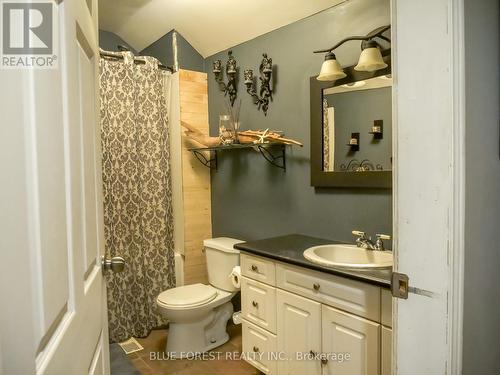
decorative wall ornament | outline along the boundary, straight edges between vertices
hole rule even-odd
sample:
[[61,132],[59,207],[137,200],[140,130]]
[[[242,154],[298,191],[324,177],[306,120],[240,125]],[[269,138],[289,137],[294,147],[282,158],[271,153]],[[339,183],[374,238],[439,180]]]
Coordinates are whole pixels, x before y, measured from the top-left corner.
[[271,83],[273,67],[272,58],[268,58],[267,53],[263,53],[263,58],[259,68],[260,76],[259,78],[261,83],[260,94],[261,95],[257,95],[257,92],[254,86],[254,77],[252,69],[246,69],[244,72],[244,83],[247,87],[247,91],[254,99],[254,105],[255,103],[260,111],[261,108],[266,116],[269,105],[270,100],[272,100],[272,92]]
[[225,96],[229,93],[229,99],[232,107],[234,104],[234,102],[237,96],[236,76],[237,74],[237,63],[232,55],[232,51],[230,49],[228,52],[228,60],[226,64],[226,74],[228,81],[227,85],[223,80],[222,69],[223,68],[221,60],[215,60],[213,63],[213,72],[215,76],[215,79],[219,85],[220,89],[223,91]]
[[351,159],[348,164],[341,164],[340,169],[342,171],[348,171],[359,172],[372,171],[376,170],[379,171],[383,170],[383,167],[379,164],[374,165],[370,160],[366,159],[362,160],[361,162],[356,159]]

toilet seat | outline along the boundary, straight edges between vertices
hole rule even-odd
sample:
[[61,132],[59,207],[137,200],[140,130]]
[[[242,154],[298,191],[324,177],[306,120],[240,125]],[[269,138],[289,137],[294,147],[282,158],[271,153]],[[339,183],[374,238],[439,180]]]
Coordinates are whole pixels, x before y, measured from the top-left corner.
[[160,294],[157,299],[158,304],[170,308],[191,308],[209,303],[217,297],[217,289],[211,286],[198,283],[190,285],[173,288],[165,291]]

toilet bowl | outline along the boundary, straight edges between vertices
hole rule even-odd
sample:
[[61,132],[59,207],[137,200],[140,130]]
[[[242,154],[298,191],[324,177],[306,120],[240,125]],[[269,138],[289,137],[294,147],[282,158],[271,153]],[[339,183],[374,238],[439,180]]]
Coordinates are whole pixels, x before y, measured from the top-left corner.
[[239,265],[239,251],[233,248],[233,245],[242,241],[225,237],[204,240],[204,247],[207,265],[209,285],[199,284],[188,285],[174,288],[162,292],[157,298],[157,305],[163,317],[169,321],[169,330],[167,339],[166,352],[170,358],[182,358],[208,351],[223,344],[228,341],[229,337],[226,330],[227,321],[231,318],[233,311],[232,298],[239,290],[233,286],[230,276],[233,267]]

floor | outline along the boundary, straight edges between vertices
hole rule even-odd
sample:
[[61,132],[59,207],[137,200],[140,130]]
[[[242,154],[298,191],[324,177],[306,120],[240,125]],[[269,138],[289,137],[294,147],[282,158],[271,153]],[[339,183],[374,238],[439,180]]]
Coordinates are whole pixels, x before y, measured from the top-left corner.
[[166,374],[191,375],[214,375],[219,374],[242,375],[252,375],[261,374],[256,369],[243,360],[235,359],[236,360],[226,359],[226,353],[241,353],[241,325],[235,325],[231,323],[228,326],[228,332],[230,336],[230,340],[222,346],[215,349],[212,353],[221,352],[220,359],[210,360],[190,360],[186,359],[178,360],[171,360],[164,358],[157,360],[151,360],[149,355],[163,352],[168,334],[168,330],[163,329],[159,330],[153,330],[149,336],[143,339],[137,339],[144,348],[144,350],[128,355],[132,363],[139,372],[143,375],[162,375]]
[[111,375],[140,375],[139,371],[134,367],[132,363],[127,357],[127,356],[123,350],[117,343],[114,343],[109,345],[110,353],[110,365]]

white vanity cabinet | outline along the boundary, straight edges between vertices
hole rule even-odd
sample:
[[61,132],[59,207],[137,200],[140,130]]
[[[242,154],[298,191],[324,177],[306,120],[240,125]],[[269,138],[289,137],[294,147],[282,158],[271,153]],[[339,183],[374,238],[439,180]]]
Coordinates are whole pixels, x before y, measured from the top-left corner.
[[391,375],[391,295],[387,290],[374,285],[243,253],[241,254],[242,276],[241,292],[243,325],[243,350],[246,360],[263,373],[285,375]]

